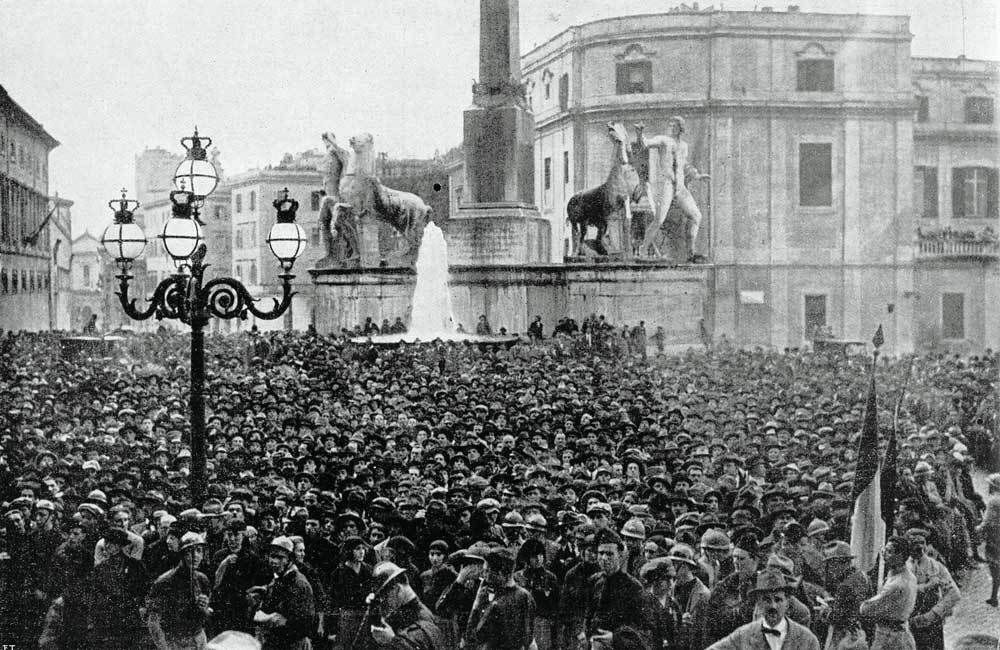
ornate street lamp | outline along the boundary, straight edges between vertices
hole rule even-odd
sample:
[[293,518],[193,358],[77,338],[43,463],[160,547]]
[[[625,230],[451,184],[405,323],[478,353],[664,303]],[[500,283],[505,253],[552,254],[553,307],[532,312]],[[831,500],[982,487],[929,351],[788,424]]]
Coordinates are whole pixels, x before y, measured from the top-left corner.
[[203,502],[207,485],[204,392],[205,359],[204,354],[204,328],[211,316],[227,319],[246,319],[249,313],[262,320],[278,319],[287,311],[294,295],[291,270],[295,260],[305,247],[305,233],[295,222],[298,201],[288,198],[288,190],[273,204],[277,212],[277,220],[268,237],[268,243],[281,268],[282,296],[268,311],[255,306],[256,300],[240,281],[226,277],[204,281],[206,247],[197,211],[218,184],[218,177],[213,165],[206,159],[201,140],[212,141],[196,132],[194,136],[181,141],[189,153],[178,167],[174,179],[178,188],[170,193],[172,216],[165,224],[159,237],[177,266],[177,273],[159,282],[145,308],[140,309],[128,294],[131,264],[144,250],[146,238],[141,228],[133,222],[133,210],[139,206],[137,201],[126,199],[124,189],[120,200],[108,202],[115,214],[114,221],[104,232],[101,242],[120,267],[118,296],[123,310],[133,321],[152,318],[180,320],[191,327],[190,439],[192,458],[190,484],[193,503],[197,507]]

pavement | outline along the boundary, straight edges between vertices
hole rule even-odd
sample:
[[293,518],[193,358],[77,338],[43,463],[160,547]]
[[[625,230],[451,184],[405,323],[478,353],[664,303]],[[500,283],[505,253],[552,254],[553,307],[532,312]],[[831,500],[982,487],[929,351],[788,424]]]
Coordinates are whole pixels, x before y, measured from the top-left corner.
[[[1000,650],[996,642],[1000,635],[1000,610],[985,603],[988,598],[991,584],[989,573],[985,564],[980,564],[976,569],[955,577],[963,595],[952,616],[947,619],[945,626],[945,650],[955,650],[958,640],[970,635],[982,635],[994,638],[990,642],[980,637],[977,643],[967,645],[963,643],[962,648],[981,650]],[[974,472],[973,479],[977,491],[982,495],[986,495],[986,474]]]

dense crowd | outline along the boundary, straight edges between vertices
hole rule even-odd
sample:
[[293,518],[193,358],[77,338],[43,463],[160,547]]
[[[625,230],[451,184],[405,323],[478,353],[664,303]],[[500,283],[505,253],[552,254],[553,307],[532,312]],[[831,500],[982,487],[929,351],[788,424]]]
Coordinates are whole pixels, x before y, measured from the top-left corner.
[[[675,650],[740,647],[747,624],[792,648],[827,648],[896,647],[894,632],[912,634],[918,648],[943,648],[942,625],[958,600],[963,573],[986,555],[993,575],[992,606],[1000,579],[1000,476],[991,476],[987,499],[972,488],[972,464],[997,471],[997,354],[965,358],[942,355],[881,359],[876,370],[882,447],[895,430],[898,442],[897,514],[885,556],[889,579],[882,587],[851,567],[849,520],[859,434],[867,395],[870,358],[736,350],[721,344],[675,357],[648,351],[645,332],[587,321],[583,329],[563,322],[555,339],[536,336],[507,348],[439,343],[381,348],[308,332],[207,337],[208,497],[192,504],[188,484],[191,456],[187,441],[188,337],[167,333],[131,337],[111,359],[64,358],[55,334],[11,334],[0,337],[0,513],[0,642],[23,648],[203,648],[207,637],[229,629],[255,634],[265,648],[436,648]],[[908,609],[893,589],[908,574],[919,592]]]

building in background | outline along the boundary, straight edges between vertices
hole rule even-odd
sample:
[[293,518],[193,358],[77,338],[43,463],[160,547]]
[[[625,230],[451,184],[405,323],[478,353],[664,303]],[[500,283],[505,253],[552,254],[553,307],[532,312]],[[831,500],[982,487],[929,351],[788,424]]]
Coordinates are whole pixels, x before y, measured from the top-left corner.
[[48,154],[60,144],[0,86],[0,330],[47,330],[53,326],[52,300],[53,244],[49,215],[52,208],[49,201]]
[[1000,345],[1000,219],[998,215],[998,169],[1000,162],[995,102],[1000,86],[997,62],[965,59],[914,58],[912,74],[915,98],[913,167],[914,209],[918,226],[915,279],[913,297],[917,319],[915,333],[918,348],[971,352]]
[[[942,340],[973,349],[1000,345],[1000,306],[995,249],[986,243],[965,249],[916,234],[944,228],[995,232],[997,147],[993,103],[997,88],[995,63],[912,58],[908,17],[763,11],[753,12],[699,11],[682,7],[669,13],[601,20],[569,28],[523,56],[523,73],[536,125],[536,204],[552,225],[552,262],[562,262],[570,237],[564,206],[573,194],[604,182],[610,169],[607,122],[621,120],[634,135],[634,123],[644,122],[647,136],[667,133],[669,117],[684,116],[691,162],[712,179],[690,187],[704,215],[699,241],[713,268],[703,313],[710,332],[742,346],[799,347],[824,328],[838,338],[865,341],[882,322],[889,352],[901,353]],[[938,211],[914,213],[915,183]],[[918,99],[927,121],[915,120],[914,86]],[[628,313],[606,314],[611,321],[630,322]],[[915,182],[914,170],[928,179]]]
[[108,332],[130,323],[127,318],[118,306],[116,297],[112,304],[114,285],[108,282],[108,267],[113,266],[104,251],[99,239],[88,231],[72,240],[69,311],[69,330],[78,332],[83,331],[93,316],[97,316],[96,326],[99,331]]
[[51,271],[49,287],[50,313],[49,329],[65,331],[71,330],[73,325],[71,317],[72,304],[72,286],[71,275],[72,253],[72,220],[71,209],[74,202],[62,198],[56,193],[50,200],[51,209],[47,226],[51,243]]

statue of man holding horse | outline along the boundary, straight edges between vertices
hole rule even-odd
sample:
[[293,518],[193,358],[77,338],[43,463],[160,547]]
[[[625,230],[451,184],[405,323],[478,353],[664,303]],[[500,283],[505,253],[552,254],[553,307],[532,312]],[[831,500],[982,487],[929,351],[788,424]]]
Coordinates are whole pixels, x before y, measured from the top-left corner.
[[651,182],[654,195],[653,199],[656,207],[654,220],[646,229],[639,253],[644,256],[652,248],[655,256],[660,253],[654,242],[671,206],[676,203],[686,215],[686,239],[689,256],[687,261],[693,263],[701,262],[705,258],[695,249],[702,215],[688,187],[689,183],[695,180],[708,180],[709,176],[701,173],[690,163],[688,145],[682,138],[685,128],[685,119],[679,116],[670,117],[668,134],[649,138],[644,135],[645,124],[639,123],[634,125],[641,146],[654,152],[657,165],[657,178]]
[[352,211],[342,202],[340,188],[341,180],[349,159],[349,152],[337,144],[335,135],[331,132],[324,132],[321,137],[327,150],[318,168],[322,175],[323,185],[319,219],[326,256],[316,264],[320,267],[331,266],[338,263],[345,263],[360,260],[360,249],[357,225]]

